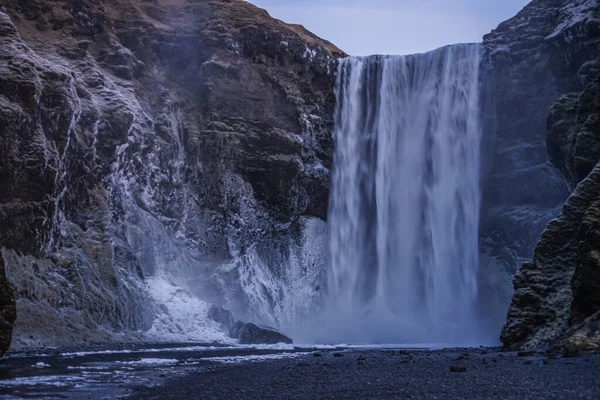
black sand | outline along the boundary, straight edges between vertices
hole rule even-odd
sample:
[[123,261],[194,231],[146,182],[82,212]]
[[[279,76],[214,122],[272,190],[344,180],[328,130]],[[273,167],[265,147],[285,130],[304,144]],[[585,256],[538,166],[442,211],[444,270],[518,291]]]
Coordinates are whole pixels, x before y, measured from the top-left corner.
[[541,353],[520,356],[515,353],[503,353],[496,349],[469,349],[436,351],[370,350],[318,351],[290,359],[202,367],[182,377],[168,381],[163,386],[152,388],[139,388],[131,398],[136,399],[600,399],[600,356],[584,356],[577,358],[566,358],[551,356]]

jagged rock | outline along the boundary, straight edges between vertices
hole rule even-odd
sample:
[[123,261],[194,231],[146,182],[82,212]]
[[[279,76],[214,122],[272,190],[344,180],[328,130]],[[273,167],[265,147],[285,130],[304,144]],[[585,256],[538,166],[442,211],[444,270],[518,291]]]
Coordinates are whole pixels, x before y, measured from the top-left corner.
[[[15,346],[72,344],[111,340],[111,332],[148,330],[162,308],[149,296],[144,280],[160,273],[184,276],[187,271],[202,271],[203,275],[184,283],[207,300],[243,312],[249,301],[240,285],[245,257],[266,258],[264,265],[283,265],[290,260],[290,245],[300,240],[305,220],[325,219],[327,210],[336,60],[345,53],[299,26],[285,24],[247,2],[224,0],[183,1],[5,0],[0,15],[0,237],[0,246],[17,301]],[[12,293],[4,284],[2,295]]]
[[209,310],[207,316],[211,319],[221,325],[222,329],[228,332],[231,330],[234,325],[235,321],[231,312],[223,308],[212,305]]
[[239,339],[239,344],[274,344],[281,343],[292,344],[293,340],[273,328],[261,326],[251,323],[245,323],[238,320],[233,326],[230,332],[230,338]]
[[[549,221],[557,216],[569,194],[569,186],[560,172],[550,163],[546,143],[548,109],[563,95],[582,91],[600,73],[598,33],[600,29],[600,4],[595,0],[539,0],[531,2],[513,18],[504,22],[484,38],[483,45],[482,77],[484,93],[484,136],[482,144],[483,176],[483,194],[480,227],[480,273],[483,292],[489,294],[487,302],[498,296],[498,301],[483,305],[483,315],[495,314],[491,329],[499,329],[506,316],[505,311],[512,295],[511,279],[525,260],[531,260],[536,243]],[[534,295],[520,298],[524,307],[531,307],[531,302],[538,301]],[[517,288],[523,283],[517,278]]]
[[0,357],[2,357],[8,350],[10,346],[12,337],[13,324],[16,318],[15,299],[9,283],[5,276],[5,270],[4,259],[0,253]]
[[561,98],[552,106],[548,120],[548,135],[547,139],[549,152],[553,164],[559,168],[574,187],[589,174],[600,158],[600,139],[597,134],[600,130],[600,119],[597,111],[600,107],[600,76],[581,93],[572,93]]
[[[515,291],[506,324],[500,337],[507,348],[514,348],[519,346],[530,347],[553,344],[566,334],[571,327],[600,311],[600,260],[598,256],[600,249],[600,168],[597,164],[600,159],[600,88],[598,81],[589,85],[582,94],[563,97],[551,110],[549,120],[549,148],[554,162],[577,187],[565,205],[561,215],[549,224],[536,248],[533,262],[525,264],[514,280]],[[562,341],[566,348],[579,347],[580,339]],[[590,165],[596,165],[591,171]]]
[[598,312],[581,323],[570,329],[565,335],[567,338],[558,343],[557,348],[565,357],[574,357],[589,353],[600,353],[600,312]]

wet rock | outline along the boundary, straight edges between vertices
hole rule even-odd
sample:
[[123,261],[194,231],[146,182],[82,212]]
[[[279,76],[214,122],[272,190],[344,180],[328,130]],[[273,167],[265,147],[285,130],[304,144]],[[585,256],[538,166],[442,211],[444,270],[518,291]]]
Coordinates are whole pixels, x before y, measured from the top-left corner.
[[236,321],[229,331],[229,337],[236,339],[239,339],[239,337],[241,330],[241,329],[247,324],[241,321]]
[[235,322],[232,314],[230,311],[212,304],[209,310],[207,316],[215,322],[219,323],[222,329],[228,332],[233,328]]
[[462,373],[467,372],[467,368],[463,366],[451,366],[450,369],[451,372],[456,373]]
[[338,358],[343,357],[345,356],[341,353],[335,353],[334,352],[333,357]]
[[291,344],[294,342],[290,338],[273,328],[261,326],[251,323],[246,323],[238,321],[233,325],[229,336],[235,339],[239,339],[240,344],[273,344],[282,343]]

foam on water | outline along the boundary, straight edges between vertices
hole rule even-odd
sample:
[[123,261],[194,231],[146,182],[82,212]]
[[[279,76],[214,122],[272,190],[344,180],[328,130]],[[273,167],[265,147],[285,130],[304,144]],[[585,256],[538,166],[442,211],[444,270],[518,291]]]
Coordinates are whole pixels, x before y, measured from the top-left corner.
[[146,334],[150,338],[163,341],[179,342],[183,341],[210,342],[216,341],[224,343],[234,343],[223,330],[218,323],[208,318],[208,312],[210,308],[210,304],[203,301],[182,288],[172,283],[165,277],[151,277],[147,281],[149,292],[156,303],[161,305],[161,309],[157,311],[152,327]]

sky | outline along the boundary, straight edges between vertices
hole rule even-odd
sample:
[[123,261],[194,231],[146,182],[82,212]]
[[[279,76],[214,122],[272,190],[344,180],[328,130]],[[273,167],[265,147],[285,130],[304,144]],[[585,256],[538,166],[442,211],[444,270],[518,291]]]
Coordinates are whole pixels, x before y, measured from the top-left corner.
[[491,31],[501,22],[513,16],[527,4],[530,0],[248,0],[253,4],[266,9],[273,16],[286,22],[301,24],[319,36],[332,42],[347,53],[353,55],[388,54],[410,54],[428,51],[448,44],[474,42],[480,42],[483,35]]

